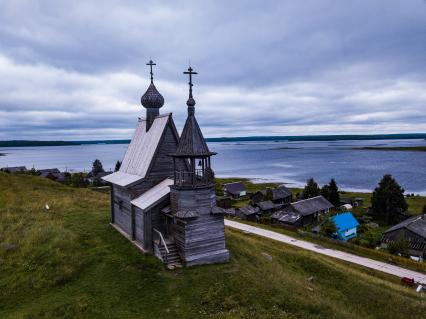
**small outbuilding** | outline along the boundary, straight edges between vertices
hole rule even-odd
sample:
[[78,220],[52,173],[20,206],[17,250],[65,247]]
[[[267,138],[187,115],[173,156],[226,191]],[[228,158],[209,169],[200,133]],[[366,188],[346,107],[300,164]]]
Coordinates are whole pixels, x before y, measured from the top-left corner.
[[265,201],[259,202],[257,204],[257,208],[258,206],[260,210],[263,214],[267,213],[271,213],[275,209],[275,205],[272,201],[268,200],[269,201]]
[[240,209],[236,210],[236,216],[244,220],[255,221],[257,221],[259,216],[259,208],[256,208],[250,205],[247,205],[247,206],[239,208]]
[[241,182],[234,182],[232,183],[227,183],[223,185],[223,192],[224,194],[236,199],[239,198],[246,196],[247,192],[245,185]]
[[338,208],[342,211],[347,211],[352,209],[353,208],[351,204],[344,204],[342,205]]
[[337,231],[336,234],[338,239],[343,240],[348,240],[357,236],[357,228],[359,224],[351,212],[345,212],[331,217],[331,220],[335,223]]
[[271,199],[274,204],[287,204],[291,203],[292,199],[292,194],[290,190],[284,185],[281,185],[276,188],[271,189],[272,194]]

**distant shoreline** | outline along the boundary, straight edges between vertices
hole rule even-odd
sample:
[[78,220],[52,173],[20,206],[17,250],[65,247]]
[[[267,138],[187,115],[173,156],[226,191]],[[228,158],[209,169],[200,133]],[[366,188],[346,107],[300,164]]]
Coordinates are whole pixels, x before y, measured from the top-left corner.
[[[207,142],[256,142],[293,141],[331,141],[329,142],[338,141],[361,140],[390,140],[413,139],[426,139],[426,133],[412,133],[410,134],[389,134],[367,135],[326,135],[304,136],[258,136],[236,137],[205,138]],[[125,139],[121,140],[102,140],[80,141],[48,141],[26,140],[10,140],[0,141],[0,147],[26,147],[49,146],[67,146],[80,145],[103,144],[129,144],[131,140]]]
[[389,151],[403,151],[422,152],[426,152],[426,146],[408,146],[406,147],[365,147],[353,148],[351,149],[358,150],[370,150]]

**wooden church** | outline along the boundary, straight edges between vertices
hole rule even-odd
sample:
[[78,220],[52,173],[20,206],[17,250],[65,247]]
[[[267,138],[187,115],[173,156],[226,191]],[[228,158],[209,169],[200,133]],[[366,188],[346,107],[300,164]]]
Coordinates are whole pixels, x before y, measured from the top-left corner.
[[224,210],[216,206],[216,198],[214,184],[214,173],[211,167],[211,157],[216,154],[209,150],[195,116],[195,101],[192,94],[192,77],[195,73],[190,66],[185,74],[189,75],[189,97],[187,101],[188,115],[180,138],[171,113],[160,115],[159,111],[165,101],[154,85],[152,67],[156,64],[151,61],[146,65],[150,66],[151,82],[140,103],[146,108],[146,118],[138,120],[134,135],[124,157],[120,170],[103,178],[111,187],[111,224],[121,233],[128,238],[144,252],[152,252],[172,268],[183,264],[188,266],[212,263],[228,262],[229,253],[225,246],[224,225]]

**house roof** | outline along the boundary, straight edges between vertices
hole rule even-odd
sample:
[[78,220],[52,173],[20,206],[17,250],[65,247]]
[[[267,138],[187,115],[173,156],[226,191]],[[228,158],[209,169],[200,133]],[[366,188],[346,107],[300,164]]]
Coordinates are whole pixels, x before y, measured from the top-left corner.
[[227,183],[222,186],[225,188],[226,192],[236,195],[239,195],[240,193],[241,192],[246,190],[246,189],[245,185],[241,182],[235,182],[231,183]]
[[426,239],[426,215],[422,215],[418,216],[414,216],[396,225],[395,225],[384,232],[386,234],[400,229],[405,228],[420,236],[425,239]]
[[2,171],[7,171],[11,173],[13,173],[27,171],[27,168],[24,166],[18,166],[14,167],[4,167],[0,169]]
[[358,222],[352,214],[351,212],[346,212],[339,214],[331,217],[331,218],[334,222],[338,231],[340,230],[344,230],[353,228],[358,226],[359,224]]
[[275,219],[282,222],[292,224],[296,223],[301,217],[301,214],[300,214],[294,210],[294,209],[290,204],[282,209],[274,213],[270,218]]
[[146,177],[147,174],[161,138],[169,120],[171,113],[162,115],[156,117],[150,129],[146,132],[147,119],[140,119],[137,124],[135,132],[130,144],[126,152],[119,171],[103,177],[103,180],[124,187],[136,182]]
[[131,204],[143,210],[148,209],[159,201],[166,197],[170,192],[170,186],[175,182],[171,179],[167,178],[144,193],[140,196],[131,201]]
[[179,210],[173,215],[181,219],[185,219],[194,218],[199,216],[199,213],[195,210]]
[[281,199],[286,198],[293,195],[292,194],[291,191],[285,186],[283,185],[278,186],[280,187],[274,188],[272,190],[272,200],[277,200]]
[[292,203],[291,205],[296,211],[305,216],[310,215],[314,213],[322,210],[326,210],[331,208],[334,207],[328,200],[321,195],[311,198]]
[[247,206],[239,208],[240,212],[247,216],[249,215],[256,214],[258,212],[258,208],[256,208],[250,205],[247,205]]
[[262,211],[266,210],[270,210],[275,208],[275,206],[273,202],[268,200],[269,201],[262,201],[257,203],[257,205]]

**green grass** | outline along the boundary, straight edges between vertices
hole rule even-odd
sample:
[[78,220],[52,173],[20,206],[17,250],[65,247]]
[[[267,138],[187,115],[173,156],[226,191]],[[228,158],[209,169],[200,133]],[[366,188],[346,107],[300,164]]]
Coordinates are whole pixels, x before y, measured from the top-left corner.
[[[401,285],[398,279],[279,243],[230,230],[226,231],[227,245],[231,253],[231,261],[226,264],[187,268],[170,272],[152,255],[144,255],[109,225],[109,208],[108,195],[86,189],[74,189],[38,177],[0,173],[0,319],[17,318],[407,318],[423,318],[426,308],[421,296],[412,289]],[[16,244],[16,250],[7,250],[7,244]],[[263,256],[263,251],[272,256],[272,262]],[[43,209],[46,203],[50,206],[50,210]]]

